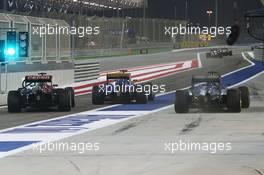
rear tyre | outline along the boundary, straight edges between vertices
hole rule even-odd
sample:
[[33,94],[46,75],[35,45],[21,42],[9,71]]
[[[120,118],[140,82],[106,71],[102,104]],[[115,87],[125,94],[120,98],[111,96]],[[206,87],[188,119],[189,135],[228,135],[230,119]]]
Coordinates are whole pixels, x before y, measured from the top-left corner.
[[59,102],[58,107],[60,111],[71,111],[72,102],[71,97],[71,93],[67,90],[66,89],[64,90],[59,92]]
[[73,88],[71,87],[67,87],[66,90],[69,91],[70,95],[71,93],[71,107],[74,108],[76,106],[75,101],[75,93]]
[[98,86],[94,86],[92,89],[92,103],[96,105],[100,105],[104,104],[104,92],[102,92],[100,91],[100,87]]
[[238,89],[229,89],[227,92],[227,106],[229,111],[232,112],[238,113],[241,112],[241,99],[240,90]]
[[148,97],[149,102],[150,101],[154,101],[155,97],[155,94],[151,93]]
[[8,94],[8,112],[13,113],[17,113],[21,112],[21,104],[20,95],[18,91],[10,91]]
[[150,93],[148,96],[148,101],[154,101],[155,97],[155,94],[153,92],[153,84],[151,83],[146,83],[145,85],[149,86],[149,89],[148,89]]
[[250,104],[250,98],[249,91],[248,87],[242,86],[243,87],[239,87],[239,89],[241,93],[242,108],[249,108]]
[[146,93],[144,92],[139,92],[141,93],[137,93],[136,96],[136,103],[139,104],[146,104],[148,101],[148,96],[144,94]]
[[184,90],[179,90],[177,91],[176,92],[176,96],[175,96],[176,98],[174,104],[175,112],[178,113],[188,113],[189,111],[189,95],[188,91]]
[[121,102],[125,104],[129,104],[130,103],[132,99],[131,100],[131,96],[129,92],[125,93],[124,92],[121,96]]

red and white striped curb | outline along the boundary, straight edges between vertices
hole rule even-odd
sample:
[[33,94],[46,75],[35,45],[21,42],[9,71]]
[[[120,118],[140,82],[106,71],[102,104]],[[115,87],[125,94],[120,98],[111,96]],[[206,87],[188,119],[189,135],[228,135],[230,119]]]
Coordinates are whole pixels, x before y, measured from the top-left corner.
[[[201,67],[201,63],[199,59],[198,57],[198,59],[194,59],[186,61],[178,62],[174,62],[162,64],[151,65],[135,67],[123,69],[119,69],[122,70],[126,70],[131,73],[132,79],[133,80],[137,80],[137,83],[141,83],[157,79],[171,75],[185,70],[197,68]],[[116,72],[120,70],[110,70],[112,71],[103,72],[101,73],[99,78],[96,80],[88,81],[74,84],[74,87],[76,95],[81,95],[89,93],[91,93],[92,89],[93,86],[102,84],[106,83],[106,75],[107,73]]]

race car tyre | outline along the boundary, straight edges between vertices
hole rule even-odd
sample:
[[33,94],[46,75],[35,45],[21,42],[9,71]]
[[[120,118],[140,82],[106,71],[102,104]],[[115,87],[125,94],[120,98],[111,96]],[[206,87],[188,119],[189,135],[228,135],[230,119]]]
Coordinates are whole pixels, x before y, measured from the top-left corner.
[[132,99],[131,100],[131,96],[129,92],[121,94],[120,99],[121,97],[121,103],[128,104],[130,103]]
[[176,96],[175,96],[176,98],[174,104],[175,112],[178,113],[188,113],[189,111],[189,95],[188,91],[184,90],[179,90],[177,91],[176,92]]
[[71,95],[71,106],[73,109],[76,105],[75,100],[75,93],[73,88],[72,87],[68,87],[64,89],[68,90],[66,91],[70,91],[69,92]]
[[92,91],[92,103],[96,105],[100,105],[104,104],[104,92],[100,92],[100,87],[98,86],[93,86]]
[[241,112],[241,99],[240,90],[238,89],[229,89],[227,92],[227,107],[230,112],[235,112],[237,113]]
[[155,94],[151,93],[152,94],[148,95],[148,100],[150,101],[154,101],[155,97]]
[[149,86],[150,95],[149,93],[148,97],[148,101],[154,101],[155,97],[155,94],[153,92],[153,84],[151,83],[146,83],[145,85]]
[[148,101],[148,96],[144,94],[146,93],[144,92],[139,92],[141,93],[137,93],[136,96],[136,103],[139,104],[146,104]]
[[250,104],[250,98],[249,91],[248,87],[244,86],[240,86],[242,87],[239,87],[239,89],[241,93],[242,108],[249,108]]
[[12,113],[16,113],[21,112],[21,104],[20,95],[18,91],[10,91],[8,94],[8,112]]
[[59,102],[58,106],[59,110],[67,112],[65,111],[71,111],[72,102],[71,97],[71,93],[67,90],[66,89],[64,90],[59,92]]

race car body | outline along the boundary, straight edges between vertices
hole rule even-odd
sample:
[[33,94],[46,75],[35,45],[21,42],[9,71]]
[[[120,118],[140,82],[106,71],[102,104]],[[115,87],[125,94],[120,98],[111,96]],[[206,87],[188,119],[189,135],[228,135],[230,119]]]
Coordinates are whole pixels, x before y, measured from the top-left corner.
[[227,48],[222,48],[221,51],[223,56],[232,56],[233,54],[232,50],[230,50]]
[[124,70],[119,71],[121,72],[111,73],[106,75],[106,84],[95,86],[93,87],[92,92],[92,100],[93,104],[104,104],[105,101],[111,101],[119,103],[128,103],[135,102],[140,104],[144,104],[148,102],[149,101],[154,100],[155,96],[152,91],[152,84],[148,83],[149,84],[136,84],[136,82],[131,80],[131,74]]
[[227,111],[234,112],[240,112],[242,108],[248,108],[250,104],[249,91],[247,87],[242,87],[230,89],[224,87],[221,81],[221,76],[215,74],[217,73],[210,72],[208,76],[193,76],[192,81],[192,85],[190,89],[186,90],[182,90],[176,91],[176,97],[174,105],[176,113],[187,113],[189,110],[189,108],[199,108],[206,109],[225,108],[229,110]]
[[66,88],[54,88],[58,85],[52,85],[52,76],[44,73],[40,73],[39,75],[34,75],[26,76],[22,84],[22,88],[20,88],[16,91],[10,91],[8,94],[8,112],[20,112],[24,108],[30,107],[37,108],[43,108],[58,107],[59,110],[64,111],[70,111],[72,107],[75,107],[74,89],[70,87]]
[[213,48],[215,49],[211,49],[209,53],[206,54],[206,57],[223,58],[221,57],[228,56],[232,56],[233,54],[232,50],[230,50],[227,48]]
[[252,51],[257,50],[259,50],[264,49],[263,43],[257,43],[253,44],[250,46]]

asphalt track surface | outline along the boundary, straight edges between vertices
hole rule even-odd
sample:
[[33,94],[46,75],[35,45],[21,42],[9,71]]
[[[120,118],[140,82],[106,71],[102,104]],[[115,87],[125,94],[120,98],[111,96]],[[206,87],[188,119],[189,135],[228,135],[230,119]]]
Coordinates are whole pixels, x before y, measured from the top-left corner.
[[[191,76],[195,74],[204,74],[211,70],[216,71],[221,74],[227,73],[234,70],[245,66],[249,64],[242,58],[240,52],[244,49],[237,49],[233,57],[226,57],[222,59],[202,59],[202,64],[203,68],[184,72],[173,75],[153,81],[153,83],[160,85],[165,84],[167,92],[186,87],[190,85],[191,80]],[[92,110],[97,108],[106,106],[107,105],[99,106],[92,105],[91,100],[91,94],[76,97],[76,107],[70,112],[58,112],[56,109],[47,111],[41,111],[32,109],[28,109],[21,113],[16,114],[12,114],[8,113],[7,108],[0,108],[0,129],[4,129],[25,124],[33,122],[62,116],[75,113]],[[176,53],[170,52],[154,54],[146,55],[129,56],[123,57],[106,58],[100,59],[100,63],[103,71],[119,69],[138,66],[149,65],[155,64],[189,60],[197,58],[197,53],[206,51],[206,49],[200,49],[202,50],[186,51]],[[202,54],[201,57],[205,57]]]
[[[161,111],[96,130],[62,140],[61,142],[75,143],[90,142],[99,142],[101,149],[97,152],[89,152],[82,154],[74,152],[45,151],[44,153],[40,153],[29,150],[15,155],[0,159],[1,174],[18,175],[31,175],[35,174],[44,175],[48,174],[79,175],[171,175],[179,174],[194,175],[260,175],[264,174],[263,124],[264,120],[264,110],[263,106],[264,96],[264,77],[263,74],[245,83],[250,88],[251,96],[251,107],[242,111],[242,113],[233,113],[221,112],[207,113],[194,110],[187,114],[175,114],[173,107],[169,107]],[[199,69],[174,75],[157,81],[158,82],[168,82],[169,89],[182,88],[189,84],[189,75],[196,73],[203,73],[213,68],[223,74],[247,64],[242,59],[240,55],[232,57],[228,57],[221,59],[203,61],[203,69]],[[228,151],[219,151],[215,153],[211,153],[208,151],[177,151],[173,153],[166,148],[164,143],[171,143],[178,142],[179,140],[197,143],[207,142],[211,143],[215,142],[232,143],[232,150]]]

